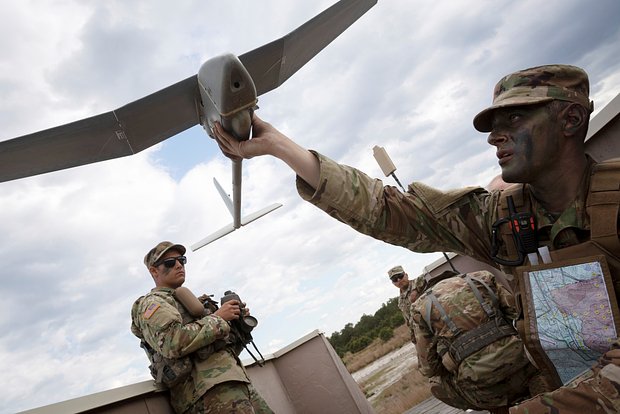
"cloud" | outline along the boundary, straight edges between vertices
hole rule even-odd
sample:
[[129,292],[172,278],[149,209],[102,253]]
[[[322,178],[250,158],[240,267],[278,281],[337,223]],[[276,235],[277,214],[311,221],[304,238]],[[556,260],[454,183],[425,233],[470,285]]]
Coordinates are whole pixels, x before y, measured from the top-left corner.
[[[215,176],[227,191],[231,191],[231,165],[199,127],[136,155],[0,184],[0,262],[5,263],[0,304],[0,368],[5,374],[0,386],[5,392],[1,413],[14,412],[148,379],[147,360],[129,329],[131,304],[153,286],[141,259],[160,240],[178,241],[188,246],[232,221],[211,182]],[[493,150],[471,124],[473,116],[488,104],[495,81],[510,71],[543,63],[562,62],[582,65],[591,74],[593,99],[599,109],[620,92],[618,6],[614,0],[602,0],[586,7],[577,1],[483,2],[459,5],[430,1],[392,0],[380,3],[278,89],[259,97],[259,115],[302,144],[394,185],[393,179],[384,177],[371,154],[373,145],[384,146],[397,166],[396,174],[403,184],[416,180],[443,188],[486,184],[499,172]],[[251,2],[238,1],[214,2],[115,1],[98,4],[66,1],[41,4],[27,1],[2,5],[0,32],[0,119],[6,139],[111,110],[192,75],[207,57],[226,52],[243,53],[285,34],[333,2],[326,0],[301,4],[279,0]],[[397,293],[387,279],[386,270],[400,263],[414,276],[441,254],[418,254],[360,235],[301,200],[294,191],[295,176],[281,161],[260,157],[244,163],[242,211],[248,213],[278,201],[284,207],[196,252],[188,251],[187,284],[196,294],[211,293],[218,300],[226,290],[233,289],[245,300],[260,323],[253,335],[263,354],[272,352],[317,328],[329,334],[373,312]]]

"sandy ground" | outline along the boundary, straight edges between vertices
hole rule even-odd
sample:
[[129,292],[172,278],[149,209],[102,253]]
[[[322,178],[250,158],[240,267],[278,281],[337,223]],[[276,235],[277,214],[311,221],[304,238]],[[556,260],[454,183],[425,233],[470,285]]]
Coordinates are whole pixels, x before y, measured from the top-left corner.
[[[417,358],[415,348],[412,343],[408,343],[399,349],[395,350],[352,374],[354,380],[367,391],[368,399],[371,404],[373,403],[375,398],[386,388],[399,380],[406,372],[412,368],[417,367]],[[465,411],[455,408],[449,406],[432,397],[407,411],[403,414],[490,414],[486,411],[475,411],[469,410]]]
[[372,403],[375,397],[379,395],[383,390],[400,379],[409,370],[413,367],[417,366],[417,359],[414,344],[410,342],[402,347],[378,359],[360,370],[356,371],[352,375],[356,382],[368,390],[368,400]]

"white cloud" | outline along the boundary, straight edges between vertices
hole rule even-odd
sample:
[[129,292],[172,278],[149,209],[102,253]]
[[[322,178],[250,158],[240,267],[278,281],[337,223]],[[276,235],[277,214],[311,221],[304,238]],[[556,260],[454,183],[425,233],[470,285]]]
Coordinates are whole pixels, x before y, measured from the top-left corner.
[[[372,156],[373,145],[384,145],[398,168],[397,175],[404,185],[415,179],[444,188],[487,183],[498,172],[494,152],[471,126],[472,117],[489,102],[494,83],[507,72],[536,64],[564,62],[583,66],[590,72],[593,98],[599,109],[620,91],[618,5],[614,0],[602,0],[585,9],[578,1],[477,2],[459,5],[430,1],[390,0],[379,4],[279,89],[260,97],[258,114],[306,146],[379,177],[383,177]],[[212,185],[213,176],[230,191],[230,163],[216,151],[186,165],[182,154],[195,155],[193,140],[179,138],[134,156],[0,184],[0,262],[5,263],[0,304],[0,368],[5,374],[0,384],[4,391],[2,413],[17,411],[147,379],[146,357],[129,331],[131,303],[153,286],[141,258],[157,241],[168,239],[190,245],[232,220]],[[194,74],[204,58],[224,52],[242,53],[285,34],[332,3],[328,1],[300,3],[273,0],[258,2],[229,1],[133,2],[4,2],[0,8],[0,119],[6,139],[113,109]],[[264,355],[318,328],[329,334],[377,309],[397,293],[384,273],[394,264],[402,264],[413,276],[440,254],[421,255],[362,236],[303,201],[294,192],[294,174],[279,160],[260,158],[244,162],[243,212],[250,212],[279,201],[284,207],[196,252],[189,252],[187,285],[196,293],[212,293],[217,300],[227,289],[237,290],[260,322],[253,336]],[[180,179],[171,172],[184,171]]]

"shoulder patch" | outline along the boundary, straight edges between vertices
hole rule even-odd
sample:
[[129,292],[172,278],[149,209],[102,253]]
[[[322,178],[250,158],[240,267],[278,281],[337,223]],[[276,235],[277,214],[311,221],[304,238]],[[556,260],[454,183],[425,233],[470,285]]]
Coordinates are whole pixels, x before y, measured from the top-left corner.
[[153,303],[148,306],[143,315],[145,319],[149,319],[160,307],[160,304],[156,303]]

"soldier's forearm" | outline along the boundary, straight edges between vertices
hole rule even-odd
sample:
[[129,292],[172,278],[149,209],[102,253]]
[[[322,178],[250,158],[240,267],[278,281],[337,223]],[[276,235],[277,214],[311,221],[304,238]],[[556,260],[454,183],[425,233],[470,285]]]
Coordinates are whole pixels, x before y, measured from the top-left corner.
[[319,186],[320,169],[319,162],[316,156],[290,139],[288,139],[279,141],[274,155],[283,161],[300,177],[309,185],[315,189]]
[[198,321],[183,325],[179,324],[173,324],[165,331],[161,332],[160,336],[162,345],[159,350],[162,355],[168,358],[176,358],[184,356],[196,351],[201,348],[227,336],[231,328],[226,321],[219,317],[215,316],[207,316]]

